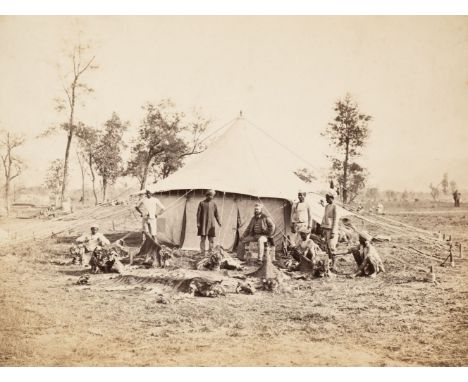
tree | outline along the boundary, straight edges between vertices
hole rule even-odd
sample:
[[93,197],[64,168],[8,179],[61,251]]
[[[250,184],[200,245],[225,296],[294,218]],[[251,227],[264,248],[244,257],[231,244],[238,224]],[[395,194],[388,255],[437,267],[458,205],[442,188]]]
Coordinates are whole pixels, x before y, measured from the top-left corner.
[[175,110],[175,105],[171,100],[165,99],[155,106],[149,103],[144,106],[145,116],[141,124],[137,137],[133,142],[131,150],[131,157],[127,164],[126,174],[136,177],[140,184],[140,189],[145,189],[149,175],[153,175],[155,181],[166,177],[181,167],[186,156],[200,153],[205,149],[201,136],[207,128],[209,121],[200,116],[199,112],[195,112],[195,116],[193,120],[187,123],[184,114]]
[[98,130],[92,127],[86,126],[80,122],[76,131],[76,134],[79,139],[80,148],[80,152],[86,160],[91,175],[92,187],[93,193],[95,201],[95,205],[97,205],[98,201],[95,184],[96,179],[95,166],[95,157],[97,149],[99,142],[99,134]]
[[297,170],[293,173],[297,176],[303,181],[306,183],[311,183],[312,181],[317,179],[315,175],[314,176],[313,171],[307,168],[301,168]]
[[401,195],[401,201],[406,202],[408,201],[409,195],[408,191],[406,190],[405,189]]
[[331,173],[335,176],[342,190],[343,203],[348,203],[356,197],[355,193],[360,191],[365,186],[365,182],[367,175],[367,171],[353,160],[361,155],[361,150],[365,145],[369,134],[368,123],[372,118],[368,115],[361,113],[356,103],[348,93],[343,99],[339,99],[335,104],[334,110],[337,114],[333,122],[329,123],[327,128],[322,135],[328,136],[331,144],[343,158],[331,157],[332,163]]
[[366,197],[374,202],[376,202],[380,195],[378,188],[374,187],[370,188],[368,188],[366,192]]
[[105,122],[103,132],[99,138],[99,143],[95,150],[94,160],[98,174],[102,177],[102,197],[103,203],[106,199],[106,194],[108,185],[114,184],[117,178],[123,174],[123,168],[122,151],[126,146],[123,140],[123,133],[128,127],[128,122],[122,122],[116,113],[113,113],[110,119]]
[[386,190],[385,193],[386,197],[388,202],[395,201],[396,199],[396,195],[395,191],[391,190]]
[[76,153],[77,158],[79,165],[81,174],[82,186],[82,192],[81,201],[83,205],[85,202],[85,177],[86,169],[85,171],[86,165],[86,155],[83,151],[77,150]]
[[24,167],[22,159],[15,154],[17,148],[24,144],[25,140],[24,136],[6,131],[0,131],[0,142],[1,156],[4,172],[5,179],[4,192],[5,204],[7,215],[10,213],[10,203],[9,199],[11,182],[20,175]]
[[429,186],[430,190],[431,197],[432,197],[434,201],[437,201],[439,196],[440,192],[438,188],[438,186],[433,186],[432,182]]
[[64,164],[62,159],[56,159],[51,162],[47,171],[46,176],[44,183],[45,187],[49,190],[52,196],[56,197],[60,195],[62,188],[63,176],[64,168]]
[[[367,170],[362,167],[354,162],[349,164],[348,168],[347,191],[347,203],[353,202],[358,195],[365,187],[365,182],[367,178],[368,174]],[[344,202],[344,181],[343,176],[344,173],[343,168],[344,162],[336,158],[332,158],[332,167],[330,173],[337,181],[342,191],[341,192],[342,201]]]
[[[68,57],[70,73],[62,79],[64,96],[56,99],[57,104],[56,108],[59,112],[66,110],[68,117],[68,121],[58,126],[65,131],[67,135],[67,140],[64,159],[64,168],[63,173],[62,188],[60,196],[61,201],[64,200],[67,192],[69,165],[69,157],[73,137],[77,129],[76,118],[77,105],[84,105],[83,99],[85,94],[95,91],[81,80],[86,72],[98,68],[93,64],[95,57],[86,53],[90,50],[90,45],[77,44],[72,49]],[[45,135],[55,132],[58,127],[54,127],[45,132]]]
[[442,178],[441,184],[442,192],[446,195],[448,194],[449,184],[448,177],[448,173],[444,173],[443,176],[443,180]]

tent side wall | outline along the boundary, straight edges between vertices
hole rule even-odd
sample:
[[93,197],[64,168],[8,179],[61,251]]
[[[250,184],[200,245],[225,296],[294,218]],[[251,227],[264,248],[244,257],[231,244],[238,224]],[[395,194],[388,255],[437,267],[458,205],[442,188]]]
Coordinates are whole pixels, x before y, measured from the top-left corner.
[[163,193],[157,194],[158,198],[166,208],[166,211],[157,220],[157,233],[158,239],[164,243],[168,243],[173,245],[180,246],[184,236],[183,230],[185,225],[184,222],[184,214],[187,200],[183,191],[172,191]]
[[[289,234],[291,205],[288,201],[276,198],[259,198],[241,194],[217,192],[215,199],[223,226],[217,230],[216,244],[220,244],[226,249],[232,251],[236,248],[239,238],[247,227],[253,214],[254,206],[259,201],[263,203],[266,212],[272,219],[276,226],[274,238],[276,246],[280,249],[284,234]],[[166,207],[167,211],[158,219],[158,236],[161,240],[181,247],[185,250],[199,250],[199,238],[197,234],[196,214],[199,202],[205,198],[205,190],[192,190],[188,194],[186,190],[156,193],[156,195]]]

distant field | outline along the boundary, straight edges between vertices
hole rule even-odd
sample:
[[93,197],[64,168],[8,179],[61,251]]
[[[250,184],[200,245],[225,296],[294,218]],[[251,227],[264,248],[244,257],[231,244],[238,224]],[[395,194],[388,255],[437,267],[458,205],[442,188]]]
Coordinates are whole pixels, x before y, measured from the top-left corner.
[[[67,265],[67,238],[28,243],[2,250],[0,256],[0,365],[8,366],[95,366],[99,365],[144,366],[267,366],[348,366],[420,365],[433,366],[468,366],[467,302],[468,292],[468,207],[454,209],[448,204],[411,205],[388,205],[386,217],[432,231],[450,234],[454,242],[461,242],[466,249],[463,260],[455,253],[455,268],[438,266],[449,253],[421,241],[407,228],[399,234],[393,233],[391,242],[377,245],[388,271],[375,279],[349,279],[344,276],[356,267],[351,257],[344,258],[338,263],[340,274],[336,279],[290,280],[281,293],[259,292],[252,296],[234,294],[236,280],[222,272],[213,275],[223,279],[229,293],[225,297],[211,299],[192,297],[175,291],[169,286],[154,281],[159,277],[170,277],[192,271],[180,269],[162,270],[130,269],[126,278],[108,274],[91,275],[91,284],[87,286],[74,285],[79,275],[88,271],[76,266]],[[435,266],[438,284],[428,283],[426,271],[431,264]],[[372,234],[389,232],[370,223],[363,224]],[[166,305],[156,303],[158,294],[164,294],[173,302]],[[398,246],[417,248],[430,257]],[[191,259],[180,258],[177,263],[188,265]],[[136,251],[139,242],[136,238],[132,243]],[[9,221],[8,226],[15,227],[19,222]]]

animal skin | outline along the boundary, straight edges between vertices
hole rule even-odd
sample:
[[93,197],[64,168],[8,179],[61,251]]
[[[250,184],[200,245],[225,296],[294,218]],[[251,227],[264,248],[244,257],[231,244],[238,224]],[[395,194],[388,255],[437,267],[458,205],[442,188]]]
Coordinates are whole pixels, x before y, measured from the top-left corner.
[[242,293],[249,294],[251,295],[255,293],[255,288],[248,282],[242,283],[244,282],[239,282],[236,288],[236,292],[237,294]]
[[222,281],[208,282],[199,278],[194,278],[191,282],[189,286],[189,290],[194,296],[201,297],[214,297],[225,296],[226,292],[224,288],[221,284]]
[[270,279],[262,279],[262,285],[264,290],[272,292],[277,292],[279,288],[280,284],[278,280],[276,279],[268,278]]

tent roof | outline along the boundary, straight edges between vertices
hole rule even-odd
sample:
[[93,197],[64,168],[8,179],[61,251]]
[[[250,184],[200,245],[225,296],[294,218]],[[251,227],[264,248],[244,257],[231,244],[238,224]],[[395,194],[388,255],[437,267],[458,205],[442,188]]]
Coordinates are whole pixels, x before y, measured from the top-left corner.
[[292,155],[283,147],[262,130],[256,127],[244,118],[238,117],[227,127],[225,132],[202,153],[193,158],[181,169],[165,179],[147,187],[151,192],[160,192],[172,190],[201,189],[212,189],[223,192],[229,192],[250,195],[258,197],[272,197],[290,200],[296,196],[299,189],[306,191],[318,191],[318,187],[302,182],[293,172],[290,164],[288,168],[287,158]]

